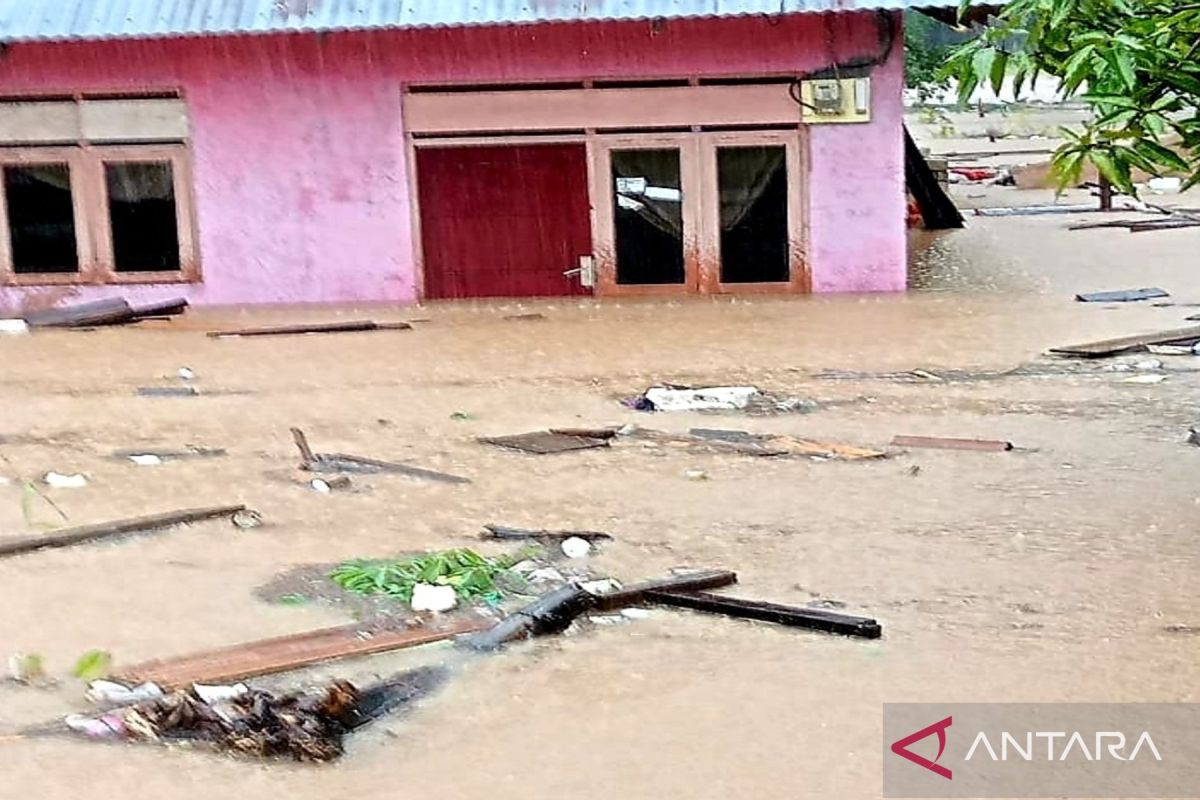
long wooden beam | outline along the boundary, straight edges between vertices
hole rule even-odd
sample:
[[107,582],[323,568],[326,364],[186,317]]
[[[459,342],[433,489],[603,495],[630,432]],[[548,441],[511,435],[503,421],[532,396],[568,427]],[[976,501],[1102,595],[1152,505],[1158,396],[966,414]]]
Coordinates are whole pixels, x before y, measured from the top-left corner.
[[117,679],[130,683],[153,682],[165,688],[185,687],[195,683],[223,683],[292,670],[322,662],[387,652],[445,640],[490,628],[493,622],[480,618],[470,618],[442,626],[435,627],[423,625],[401,628],[381,628],[362,623],[306,632],[299,634],[249,642],[170,659],[150,661],[118,670]]
[[201,521],[224,516],[228,517],[239,511],[246,510],[244,505],[223,506],[185,510],[62,529],[43,536],[26,537],[0,542],[0,557],[14,556],[45,549],[60,548],[127,534],[149,532],[187,523]]

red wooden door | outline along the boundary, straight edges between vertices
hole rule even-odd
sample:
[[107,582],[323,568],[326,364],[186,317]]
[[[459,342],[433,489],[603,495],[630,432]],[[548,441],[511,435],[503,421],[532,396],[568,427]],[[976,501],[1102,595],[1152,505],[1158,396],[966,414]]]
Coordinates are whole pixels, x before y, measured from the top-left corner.
[[553,296],[589,294],[577,277],[566,277],[561,273],[579,266],[579,258],[592,252],[586,149],[582,144],[418,148],[417,160],[426,298],[432,299],[490,297]]

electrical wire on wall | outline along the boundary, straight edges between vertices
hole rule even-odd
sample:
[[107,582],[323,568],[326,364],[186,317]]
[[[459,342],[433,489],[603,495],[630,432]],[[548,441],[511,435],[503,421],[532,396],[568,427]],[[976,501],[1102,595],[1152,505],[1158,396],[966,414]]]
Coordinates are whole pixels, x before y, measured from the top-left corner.
[[789,96],[800,106],[811,111],[816,111],[814,107],[803,100],[801,83],[806,80],[839,79],[843,77],[868,77],[873,69],[889,61],[899,34],[899,27],[896,16],[890,11],[876,11],[874,15],[878,38],[878,52],[871,56],[862,56],[842,61],[836,60],[836,35],[832,28],[833,14],[822,14],[830,62],[830,66],[798,75],[789,86]]

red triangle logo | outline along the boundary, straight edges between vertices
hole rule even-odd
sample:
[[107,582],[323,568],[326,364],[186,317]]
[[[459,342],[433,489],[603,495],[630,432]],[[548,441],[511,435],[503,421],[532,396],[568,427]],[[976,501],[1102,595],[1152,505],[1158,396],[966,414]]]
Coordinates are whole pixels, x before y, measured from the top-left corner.
[[[948,780],[952,780],[953,774],[951,770],[936,763],[945,751],[947,740],[946,729],[953,724],[951,716],[918,731],[895,742],[891,746],[891,752],[937,774]],[[938,738],[938,753],[932,761],[907,749],[911,745],[935,734]]]

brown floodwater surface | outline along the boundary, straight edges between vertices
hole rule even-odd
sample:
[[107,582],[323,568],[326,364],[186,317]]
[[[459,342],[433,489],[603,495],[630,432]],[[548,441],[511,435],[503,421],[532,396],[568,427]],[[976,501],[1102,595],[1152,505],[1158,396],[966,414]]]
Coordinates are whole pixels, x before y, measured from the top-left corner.
[[[63,740],[0,740],[0,798],[385,798],[878,798],[884,701],[1195,701],[1200,637],[1173,626],[1200,628],[1197,448],[1183,443],[1200,399],[1200,374],[1187,358],[1170,359],[1165,383],[1133,386],[1100,364],[1046,360],[1040,353],[1055,345],[1178,326],[1197,308],[1074,304],[1074,292],[1161,285],[1180,303],[1200,302],[1200,232],[1065,231],[1069,216],[973,220],[967,230],[916,241],[909,295],[634,302],[501,302],[420,307],[196,311],[169,324],[0,338],[0,476],[0,535],[24,536],[56,521],[46,503],[23,504],[19,481],[51,471],[88,474],[87,488],[44,490],[75,524],[210,504],[244,502],[262,511],[268,525],[244,532],[218,521],[113,544],[89,545],[0,560],[0,653],[39,652],[62,685],[47,690],[0,684],[0,734],[85,709],[80,683],[66,676],[76,656],[93,647],[110,650],[119,664],[347,622],[334,606],[268,604],[253,590],[292,565],[465,545],[500,553],[476,538],[482,523],[610,531],[617,539],[594,559],[596,568],[630,581],[686,565],[736,569],[739,595],[801,605],[825,598],[883,622],[884,639],[866,642],[662,609],[624,625],[589,626],[487,658],[467,658],[442,645],[268,680],[275,687],[343,676],[359,682],[422,663],[452,664],[449,684],[414,709],[353,738],[347,758],[332,766],[261,765],[197,752]],[[783,433],[882,448],[897,434],[1006,438],[1022,448],[1009,454],[917,450],[875,463],[766,459],[629,447],[532,458],[476,444],[475,436],[630,422],[680,433],[697,426]],[[753,385],[822,402],[816,413],[763,417],[637,414],[616,401],[655,382]],[[315,448],[399,460],[472,477],[469,487],[368,476],[351,492],[320,495],[297,484],[291,425],[306,428]],[[367,318],[421,320],[413,331],[241,340],[204,338],[210,327]],[[110,457],[114,450],[226,447],[229,456],[142,467]],[[199,398],[138,398],[137,386],[177,385],[181,366],[195,370]],[[505,320],[534,312],[545,320]]]

